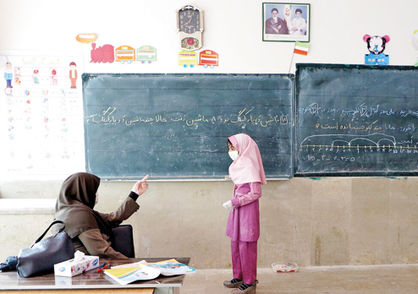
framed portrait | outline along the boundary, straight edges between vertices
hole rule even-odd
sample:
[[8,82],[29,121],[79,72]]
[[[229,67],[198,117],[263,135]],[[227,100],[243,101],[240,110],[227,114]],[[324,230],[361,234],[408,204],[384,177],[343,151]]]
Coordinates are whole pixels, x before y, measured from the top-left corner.
[[263,23],[262,40],[265,41],[293,42],[297,41],[306,42],[310,42],[310,4],[302,3],[267,2],[262,2],[262,19]]

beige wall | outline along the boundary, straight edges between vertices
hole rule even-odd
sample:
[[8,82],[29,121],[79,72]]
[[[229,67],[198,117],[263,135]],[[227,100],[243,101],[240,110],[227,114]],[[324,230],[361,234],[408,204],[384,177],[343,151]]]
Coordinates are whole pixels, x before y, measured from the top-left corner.
[[[263,196],[260,203],[261,221],[261,237],[259,241],[259,266],[267,267],[274,262],[295,262],[301,265],[387,264],[418,263],[418,178],[322,178],[315,180],[308,178],[296,178],[286,181],[271,181],[263,187]],[[139,201],[141,208],[128,222],[134,225],[136,256],[141,257],[174,256],[192,256],[192,264],[200,268],[219,268],[230,267],[229,238],[225,236],[227,213],[221,204],[232,195],[232,182],[151,182],[149,190]],[[37,237],[52,219],[52,213],[11,215],[0,213],[0,259],[16,253],[19,249],[28,245]],[[132,186],[132,182],[103,182],[99,189],[100,201],[96,209],[108,213],[121,202]],[[53,198],[58,192],[60,182],[46,183],[30,183],[27,187],[18,182],[2,185],[2,198],[27,193]]]

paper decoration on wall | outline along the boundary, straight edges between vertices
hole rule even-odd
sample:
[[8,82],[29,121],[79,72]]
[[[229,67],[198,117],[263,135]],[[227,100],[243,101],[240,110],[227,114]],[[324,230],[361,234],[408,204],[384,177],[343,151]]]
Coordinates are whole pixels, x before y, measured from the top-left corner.
[[21,84],[21,70],[19,66],[14,68],[15,83],[19,85]]
[[135,62],[135,49],[132,47],[127,45],[123,45],[118,47],[115,49],[115,62],[120,62],[121,64],[126,63],[131,64],[134,60]]
[[[413,44],[416,50],[417,49],[418,51],[418,30],[415,30],[413,33],[413,39],[412,37]],[[414,65],[414,66],[418,66],[418,58],[416,62]]]
[[76,40],[79,42],[84,43],[91,43],[96,41],[97,39],[97,34],[93,33],[81,33],[76,36]]
[[[9,178],[22,177],[34,178],[53,177],[63,177],[75,171],[82,170],[84,166],[84,159],[82,123],[82,101],[81,80],[77,79],[77,89],[70,89],[69,65],[72,61],[80,67],[81,56],[66,56],[30,55],[26,52],[22,53],[8,51],[7,55],[0,53],[0,67],[3,78],[0,93],[0,125],[5,126],[4,131],[0,131],[0,139],[3,155],[0,167],[0,174],[5,175]],[[4,77],[7,60],[11,63],[13,76],[11,82],[12,88],[7,88],[7,82]],[[12,95],[5,95],[4,88],[14,91]],[[33,82],[36,77],[38,83]]]
[[209,68],[214,68],[215,66],[219,66],[219,54],[213,50],[207,49],[203,50],[199,53],[192,51],[183,50],[178,53],[178,65],[182,66],[186,68],[188,67],[192,68],[197,65],[202,66],[206,68],[211,67]]
[[95,42],[98,37],[96,33],[81,33],[76,36],[76,39],[78,42],[91,44],[92,47],[90,53],[90,63],[109,63],[118,62],[121,64],[133,64],[134,61],[137,61],[143,64],[151,64],[157,60],[157,51],[154,47],[149,45],[145,45],[141,46],[135,50],[134,47],[127,45],[121,45],[116,48],[110,44],[106,44],[99,47]]
[[386,35],[382,37],[378,36],[371,36],[367,34],[363,36],[363,40],[367,43],[367,49],[368,49],[370,53],[365,55],[365,64],[370,65],[388,65],[389,63],[389,56],[385,54],[384,53],[386,43],[390,41],[390,36]]
[[6,86],[5,91],[6,95],[12,95],[12,90],[13,86],[12,85],[13,73],[12,66],[11,62],[7,61],[5,65],[4,76],[5,82],[6,80]]
[[303,55],[307,55],[309,50],[310,44],[311,43],[301,42],[297,41],[296,43],[295,41],[294,53],[297,54]]
[[91,56],[91,63],[113,63],[114,61],[114,49],[113,45],[107,44],[100,46],[96,48],[96,43],[92,43]]
[[33,83],[35,84],[39,84],[40,83],[39,74],[39,69],[35,68],[33,71],[33,76],[32,74],[33,79]]
[[6,81],[6,87],[11,88],[12,88],[12,83],[13,75],[12,66],[11,62],[6,62],[6,68],[4,73],[4,77]]
[[51,72],[51,85],[53,86],[57,86],[58,82],[57,76],[57,72],[56,69],[52,69]]
[[178,64],[186,68],[189,66],[191,68],[199,64],[198,59],[198,54],[194,51],[189,51],[183,50],[178,53]]
[[72,62],[69,64],[70,68],[69,72],[69,76],[71,83],[71,88],[74,89],[76,88],[77,76],[76,62]]
[[136,60],[139,62],[144,63],[149,63],[149,64],[156,61],[157,59],[157,49],[149,45],[144,45],[140,47],[137,50]]
[[219,60],[219,54],[212,50],[204,50],[199,53],[199,64],[200,66],[204,66],[206,68],[208,67],[213,68],[216,66],[218,66]]

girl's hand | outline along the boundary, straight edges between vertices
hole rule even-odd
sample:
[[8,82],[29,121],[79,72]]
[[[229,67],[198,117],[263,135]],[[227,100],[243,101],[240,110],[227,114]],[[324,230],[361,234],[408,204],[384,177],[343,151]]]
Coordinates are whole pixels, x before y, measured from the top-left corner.
[[140,195],[142,195],[148,189],[148,185],[147,180],[149,177],[149,175],[147,175],[141,180],[136,182],[132,188],[132,191],[137,194]]
[[228,201],[224,203],[223,202],[223,206],[224,208],[229,210],[233,208],[232,201],[230,200]]

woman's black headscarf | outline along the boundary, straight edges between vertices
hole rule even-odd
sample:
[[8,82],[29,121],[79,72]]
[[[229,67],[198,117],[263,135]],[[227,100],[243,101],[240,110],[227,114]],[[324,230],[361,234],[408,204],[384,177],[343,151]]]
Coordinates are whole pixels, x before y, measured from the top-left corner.
[[99,229],[103,233],[110,236],[111,232],[111,225],[100,217],[99,213],[93,210],[96,202],[96,193],[100,184],[100,178],[92,174],[82,172],[71,175],[63,182],[59,196],[56,203],[55,212],[55,218],[64,222],[65,224],[65,230],[71,239],[86,231],[92,229]]

